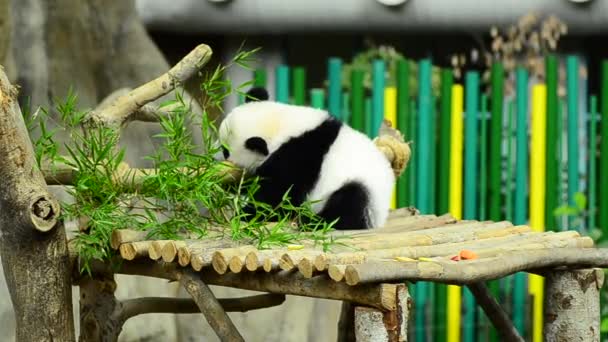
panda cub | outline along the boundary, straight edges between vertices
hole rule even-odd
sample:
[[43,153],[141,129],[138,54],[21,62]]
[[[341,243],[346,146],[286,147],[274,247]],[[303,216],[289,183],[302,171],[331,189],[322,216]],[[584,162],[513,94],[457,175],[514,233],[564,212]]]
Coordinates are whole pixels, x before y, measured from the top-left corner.
[[[248,93],[246,103],[235,108],[226,115],[219,128],[219,140],[224,145],[223,158],[260,177],[259,187],[254,200],[274,206],[279,205],[288,189],[291,203],[297,206],[308,200],[317,202],[312,204],[313,211],[328,223],[338,218],[335,229],[360,229],[381,227],[387,219],[395,178],[389,162],[368,137],[333,118],[325,111],[308,107],[291,105],[269,101],[267,91],[262,88],[252,88]],[[250,97],[259,100],[250,102]]]

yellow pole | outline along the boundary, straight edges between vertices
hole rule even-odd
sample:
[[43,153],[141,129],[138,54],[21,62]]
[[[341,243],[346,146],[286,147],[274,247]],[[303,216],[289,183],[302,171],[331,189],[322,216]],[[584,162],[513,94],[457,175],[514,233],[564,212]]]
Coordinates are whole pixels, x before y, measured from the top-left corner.
[[[544,84],[538,84],[533,87],[532,94],[531,135],[530,166],[530,199],[529,203],[530,217],[530,225],[533,230],[538,231],[544,231],[545,227],[545,196],[546,182],[545,178],[546,158],[546,88]],[[543,294],[544,278],[537,275],[529,274],[529,293],[533,296],[532,331],[532,342],[542,342],[543,312]]]
[[[397,127],[397,87],[386,87],[384,94],[384,119],[390,122],[392,127],[396,129]],[[391,203],[391,208],[394,209],[397,207],[397,190],[395,186],[392,194]]]
[[[455,83],[452,87],[451,128],[449,190],[449,212],[457,219],[462,219],[463,166],[463,117],[464,107],[463,105],[464,93],[462,85]],[[460,342],[461,311],[461,286],[448,285],[447,320],[447,342]]]

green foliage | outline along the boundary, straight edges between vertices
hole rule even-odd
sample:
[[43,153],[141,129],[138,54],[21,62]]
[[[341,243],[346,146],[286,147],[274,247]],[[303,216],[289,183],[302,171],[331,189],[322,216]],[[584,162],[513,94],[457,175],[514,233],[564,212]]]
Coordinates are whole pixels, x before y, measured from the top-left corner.
[[556,208],[553,213],[556,216],[570,216],[575,218],[572,221],[572,225],[577,226],[581,226],[587,214],[586,212],[587,200],[585,194],[581,192],[576,192],[573,199],[574,204],[565,204]]
[[[392,46],[371,46],[370,48],[355,55],[352,59],[350,63],[344,64],[342,71],[342,87],[347,90],[350,90],[351,84],[351,74],[353,70],[360,70],[364,71],[364,78],[363,83],[365,88],[370,92],[372,88],[372,64],[374,60],[381,59],[386,63],[386,78],[388,86],[396,86],[397,82],[396,78],[397,72],[397,62],[401,59],[406,58]],[[418,86],[418,64],[412,60],[408,60],[410,73],[409,81],[409,85],[411,92],[411,96],[417,96]],[[438,97],[440,90],[440,68],[433,66],[432,70],[431,83],[433,96]]]
[[[77,111],[77,97],[71,90],[66,99],[54,106],[64,128],[68,131],[71,141],[64,146],[68,157],[59,156],[57,142],[53,139],[54,131],[49,131],[44,124],[50,116],[43,109],[31,116],[27,110],[26,120],[30,129],[37,129],[42,133],[34,143],[38,164],[49,162],[66,164],[77,170],[73,187],[68,188],[75,201],[62,204],[64,220],[79,220],[80,231],[73,241],[81,259],[81,271],[90,272],[91,260],[109,261],[114,252],[110,247],[110,237],[114,229],[127,228],[147,231],[149,238],[169,239],[223,237],[255,244],[260,248],[293,243],[304,239],[317,243],[326,249],[336,242],[328,233],[336,222],[324,222],[313,213],[310,202],[298,207],[291,204],[287,193],[276,208],[255,201],[253,196],[259,187],[259,179],[245,175],[235,184],[225,184],[224,175],[227,166],[212,157],[222,149],[217,143],[217,129],[206,113],[212,108],[221,108],[222,101],[232,92],[240,93],[247,84],[233,88],[231,82],[224,77],[226,70],[233,65],[247,68],[255,50],[238,53],[228,66],[220,66],[205,75],[201,88],[206,94],[202,113],[195,113],[183,95],[183,88],[176,89],[174,99],[163,103],[158,109],[164,113],[160,118],[161,133],[156,136],[163,144],[153,155],[144,157],[153,162],[155,170],[144,177],[143,184],[139,187],[115,181],[114,177],[121,172],[125,151],[118,146],[120,132],[108,127],[94,127],[85,123],[88,112]],[[201,126],[195,134],[201,134],[202,146],[195,144],[191,122]],[[242,209],[247,205],[255,206],[256,215],[246,215]]]

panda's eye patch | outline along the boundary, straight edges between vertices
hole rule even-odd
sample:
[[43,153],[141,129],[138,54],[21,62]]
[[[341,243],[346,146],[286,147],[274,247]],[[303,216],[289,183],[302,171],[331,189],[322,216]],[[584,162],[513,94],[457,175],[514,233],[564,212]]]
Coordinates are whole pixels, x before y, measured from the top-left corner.
[[228,159],[230,155],[230,153],[228,149],[224,146],[222,146],[222,152],[225,159]]
[[257,152],[265,156],[269,154],[268,148],[266,142],[263,138],[259,137],[252,137],[248,139],[247,139],[245,143],[245,147],[250,150],[256,152]]

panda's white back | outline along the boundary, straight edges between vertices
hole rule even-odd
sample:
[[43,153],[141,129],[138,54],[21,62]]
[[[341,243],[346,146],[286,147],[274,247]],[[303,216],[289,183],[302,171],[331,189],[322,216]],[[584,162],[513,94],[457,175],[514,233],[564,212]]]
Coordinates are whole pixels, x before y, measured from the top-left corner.
[[352,181],[357,181],[364,185],[369,194],[368,215],[371,227],[380,227],[385,223],[390,209],[390,203],[395,181],[394,175],[390,164],[386,158],[368,137],[346,125],[343,125],[335,141],[324,158],[319,179],[308,196],[310,200],[322,200],[313,206],[314,211],[320,211],[324,204],[324,200],[346,183]]

